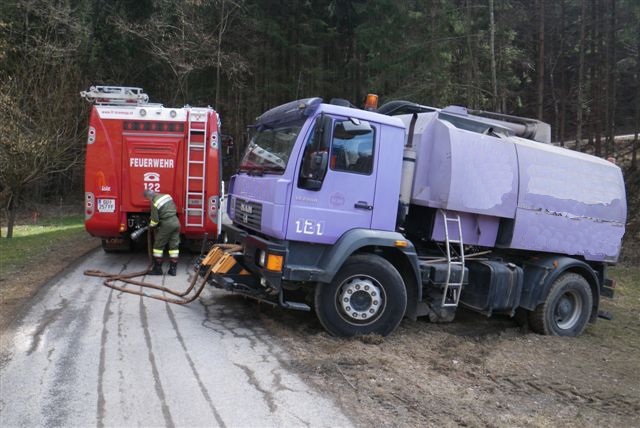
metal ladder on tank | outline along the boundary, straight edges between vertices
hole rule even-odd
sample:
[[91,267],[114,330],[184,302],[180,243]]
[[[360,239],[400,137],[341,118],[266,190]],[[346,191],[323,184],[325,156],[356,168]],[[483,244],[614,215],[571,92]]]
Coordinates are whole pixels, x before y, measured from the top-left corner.
[[185,226],[204,227],[205,211],[205,190],[206,168],[206,136],[208,113],[206,110],[194,109],[190,109],[188,115],[187,152],[187,171],[185,207]]
[[[444,225],[447,268],[447,272],[443,290],[442,303],[442,307],[457,307],[459,302],[464,280],[464,271],[465,265],[464,250],[462,232],[462,222],[459,214],[451,215],[445,210],[440,210],[443,218]],[[460,266],[459,280],[455,282],[451,282],[452,266]],[[457,230],[457,239],[452,239],[449,228],[452,223]]]

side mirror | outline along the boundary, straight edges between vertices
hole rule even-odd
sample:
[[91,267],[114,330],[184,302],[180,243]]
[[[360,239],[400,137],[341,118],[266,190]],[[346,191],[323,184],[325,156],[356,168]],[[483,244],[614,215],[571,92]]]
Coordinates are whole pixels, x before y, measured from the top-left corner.
[[313,137],[306,145],[298,183],[299,187],[309,190],[320,190],[327,171],[329,155],[328,155],[331,138],[331,134],[332,120],[330,116],[321,115],[318,119],[314,130]]
[[322,186],[322,181],[319,180],[307,179],[304,182],[303,188],[314,191],[320,190]]
[[309,190],[318,190],[321,188],[323,179],[327,169],[328,161],[328,154],[325,150],[321,152],[311,152],[309,162],[305,162],[302,172],[302,187]]

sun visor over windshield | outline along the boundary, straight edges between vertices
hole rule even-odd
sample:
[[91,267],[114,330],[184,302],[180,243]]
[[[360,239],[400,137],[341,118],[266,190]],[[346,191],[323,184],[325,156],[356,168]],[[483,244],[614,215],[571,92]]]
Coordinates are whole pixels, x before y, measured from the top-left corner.
[[272,127],[272,126],[297,120],[301,118],[310,116],[318,107],[323,102],[322,98],[315,97],[315,98],[302,99],[284,104],[267,111],[257,118],[255,127],[259,128],[266,126]]

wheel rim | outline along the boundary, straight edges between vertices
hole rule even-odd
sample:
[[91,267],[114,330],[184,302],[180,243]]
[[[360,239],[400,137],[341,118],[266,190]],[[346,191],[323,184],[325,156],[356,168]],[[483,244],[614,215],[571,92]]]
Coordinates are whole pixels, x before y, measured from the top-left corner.
[[374,321],[382,314],[386,301],[384,290],[380,283],[372,277],[364,275],[357,275],[345,279],[337,290],[336,301],[339,312],[343,319],[352,324],[368,324]]
[[570,290],[563,294],[559,299],[555,307],[554,317],[557,327],[564,330],[572,329],[578,322],[583,311],[583,302],[581,297],[575,290]]

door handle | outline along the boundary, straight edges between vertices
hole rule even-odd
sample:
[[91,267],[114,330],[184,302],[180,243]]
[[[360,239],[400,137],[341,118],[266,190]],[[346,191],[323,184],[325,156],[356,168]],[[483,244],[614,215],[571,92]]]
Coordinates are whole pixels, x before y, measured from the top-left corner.
[[368,204],[366,201],[359,201],[354,204],[354,208],[361,209],[365,209],[371,211],[373,208],[373,206]]

